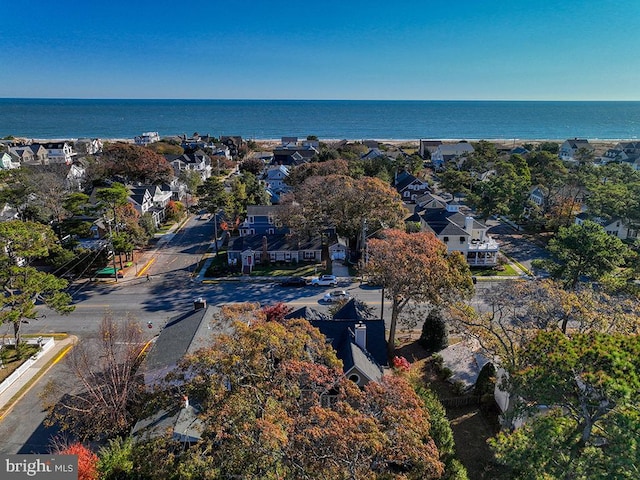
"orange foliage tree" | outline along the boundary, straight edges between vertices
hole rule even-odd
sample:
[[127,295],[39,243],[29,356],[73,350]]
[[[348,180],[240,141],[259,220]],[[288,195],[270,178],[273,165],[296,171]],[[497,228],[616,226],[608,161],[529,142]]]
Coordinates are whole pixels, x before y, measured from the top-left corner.
[[374,284],[381,285],[385,290],[385,296],[391,300],[392,310],[388,341],[389,352],[394,352],[397,326],[401,314],[409,302],[426,303],[433,305],[440,305],[447,301],[462,298],[474,292],[469,268],[461,253],[447,253],[447,247],[431,233],[426,232],[409,234],[399,230],[386,230],[382,239],[369,239],[368,244],[368,262],[365,269]]
[[[437,449],[429,433],[429,415],[422,402],[405,379],[392,376],[379,383],[371,383],[363,390],[344,377],[340,362],[322,334],[305,320],[266,321],[258,306],[245,308],[235,307],[225,313],[242,320],[233,323],[232,333],[215,337],[212,346],[198,351],[184,360],[177,371],[168,377],[169,394],[164,397],[167,406],[174,405],[187,395],[191,405],[198,405],[202,427],[201,440],[185,451],[180,444],[171,445],[170,437],[144,442],[137,447],[136,462],[141,473],[153,471],[156,478],[176,478],[171,474],[178,471],[189,478],[342,478],[361,479],[390,478],[397,475],[409,479],[439,478],[443,472]],[[249,318],[252,307],[256,315]]]

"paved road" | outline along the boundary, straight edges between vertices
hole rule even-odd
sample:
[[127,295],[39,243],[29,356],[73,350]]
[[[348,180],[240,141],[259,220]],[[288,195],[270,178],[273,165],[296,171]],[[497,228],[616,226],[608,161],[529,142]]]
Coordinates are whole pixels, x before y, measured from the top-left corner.
[[[322,287],[284,288],[274,282],[256,283],[226,282],[203,284],[192,280],[191,274],[213,238],[213,223],[192,219],[177,233],[167,237],[145,257],[144,261],[154,259],[147,271],[152,279],[132,276],[116,283],[88,283],[76,285],[71,289],[77,309],[69,316],[60,316],[54,312],[43,310],[45,317],[24,326],[24,333],[46,332],[69,332],[85,340],[96,336],[100,321],[106,311],[112,312],[116,318],[129,314],[137,318],[149,339],[157,334],[168,319],[191,308],[194,298],[203,297],[209,304],[218,305],[232,302],[259,301],[262,305],[284,302],[295,308],[310,306],[325,312],[330,308],[319,300],[331,289]],[[68,383],[73,381],[62,363],[55,366],[21,401],[10,414],[0,422],[0,453],[35,452],[46,452],[46,444],[51,432],[41,425],[44,415],[38,395],[49,379]],[[377,317],[381,314],[381,289],[360,285],[356,282],[338,286],[370,306]],[[482,281],[477,286],[480,293],[493,287],[494,283]],[[390,319],[390,305],[386,299],[384,310],[385,321]],[[152,322],[152,328],[146,328],[147,322]],[[139,262],[138,268],[143,268],[145,263]]]

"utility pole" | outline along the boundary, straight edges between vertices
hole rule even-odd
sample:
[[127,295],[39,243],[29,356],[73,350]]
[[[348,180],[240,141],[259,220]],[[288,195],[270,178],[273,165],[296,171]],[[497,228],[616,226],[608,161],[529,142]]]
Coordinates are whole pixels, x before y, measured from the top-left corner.
[[112,233],[111,222],[106,219],[106,217],[105,216],[105,221],[106,221],[109,227],[109,240],[111,249],[111,253],[113,262],[114,276],[116,284],[118,281],[117,268],[116,263],[115,254],[112,237]]

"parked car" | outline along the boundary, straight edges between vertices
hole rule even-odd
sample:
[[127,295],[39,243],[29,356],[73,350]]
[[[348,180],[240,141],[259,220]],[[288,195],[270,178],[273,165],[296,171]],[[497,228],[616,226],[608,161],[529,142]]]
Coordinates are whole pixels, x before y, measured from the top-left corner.
[[333,303],[345,299],[347,300],[351,298],[350,294],[344,290],[337,290],[324,294],[323,301],[327,303]]
[[314,278],[311,281],[311,285],[316,286],[331,286],[336,287],[338,282],[337,283],[337,279],[335,275],[322,275],[322,276]]
[[280,282],[280,286],[287,287],[302,287],[307,285],[308,283],[307,279],[306,279],[302,277],[290,277]]

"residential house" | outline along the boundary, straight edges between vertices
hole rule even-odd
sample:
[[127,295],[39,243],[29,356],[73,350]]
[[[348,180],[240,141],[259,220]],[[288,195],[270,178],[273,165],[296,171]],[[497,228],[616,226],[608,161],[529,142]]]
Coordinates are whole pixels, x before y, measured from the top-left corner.
[[562,144],[559,149],[559,159],[566,161],[575,161],[575,156],[580,149],[585,149],[588,151],[592,152],[594,149],[589,143],[587,139],[581,139],[576,138],[565,140]]
[[20,165],[48,165],[48,160],[46,150],[39,145],[37,150],[38,154],[34,153],[34,150],[31,145],[19,145],[21,146],[10,147],[9,152],[10,155],[13,159],[14,163],[18,163]]
[[439,140],[426,140],[420,139],[419,143],[418,154],[423,158],[430,158],[433,154],[443,142]]
[[[193,308],[168,320],[143,360],[139,370],[144,378],[144,384],[149,388],[159,387],[166,375],[175,370],[182,358],[210,344],[212,332],[231,333],[231,325],[221,325],[216,316],[217,308],[208,306],[205,299],[199,298],[193,302]],[[166,435],[167,431],[171,431],[173,440],[186,444],[198,442],[203,429],[198,417],[199,406],[190,404],[188,397],[184,397],[182,401],[172,408],[160,411],[137,422],[131,433],[134,438],[141,439],[153,438]]]
[[159,227],[164,220],[166,215],[166,206],[172,197],[172,192],[164,190],[160,187],[156,185],[150,186],[137,186],[129,187],[130,192],[129,200],[137,211],[142,215],[148,213],[152,216],[155,226]]
[[175,174],[178,177],[181,171],[193,171],[199,173],[203,181],[210,177],[212,173],[211,158],[206,153],[201,150],[191,153],[185,153],[179,156],[173,155],[165,155],[165,157],[172,166]]
[[245,219],[239,226],[240,236],[265,235],[282,234],[289,233],[288,227],[284,227],[278,218],[279,212],[283,211],[280,205],[251,205],[247,207],[247,213]]
[[434,168],[439,169],[444,168],[445,164],[450,161],[464,158],[465,157],[474,152],[474,148],[470,143],[464,142],[459,142],[455,144],[440,144],[431,155],[431,160]]
[[372,148],[365,154],[361,155],[361,160],[371,160],[382,157],[386,157],[387,156],[383,151],[376,147],[377,148]]
[[384,321],[380,319],[373,319],[365,313],[355,300],[351,299],[331,318],[322,315],[307,307],[299,309],[288,314],[285,318],[303,318],[307,320],[323,334],[336,352],[337,356],[343,363],[343,371],[346,377],[362,388],[371,381],[380,382],[384,374],[384,368],[388,366],[387,346]]
[[101,152],[103,147],[103,143],[100,139],[96,138],[80,138],[75,142],[74,147],[79,154],[86,155],[94,155]]
[[271,191],[278,194],[284,193],[290,191],[290,187],[286,182],[289,176],[289,168],[285,165],[274,165],[266,168],[262,176],[262,179],[265,183],[265,187]]
[[631,164],[635,170],[640,170],[640,142],[636,141],[631,142],[620,142],[613,148],[606,151],[599,159],[602,164],[613,162],[625,162]]
[[274,148],[273,153],[274,157],[271,163],[273,165],[299,165],[309,161],[319,153],[319,147],[317,148],[311,143],[307,143],[303,145],[299,145],[296,143],[283,143],[275,148]]
[[20,167],[20,162],[15,160],[10,154],[6,152],[2,152],[0,155],[0,169],[6,170],[9,169],[15,169]]
[[63,141],[58,142],[51,142],[43,143],[42,145],[46,150],[49,163],[54,164],[64,164],[69,165],[71,164],[76,153],[69,142]]
[[414,203],[417,198],[431,192],[431,189],[426,181],[418,178],[408,172],[404,171],[396,175],[395,182],[395,187],[404,202],[410,203]]
[[134,137],[134,142],[136,145],[145,146],[160,141],[160,138],[158,132],[146,132],[138,136]]
[[243,150],[246,146],[246,142],[242,138],[242,136],[220,136],[220,142],[228,148],[230,152],[232,158],[236,158],[241,150]]
[[608,235],[614,236],[622,240],[628,240],[633,241],[638,238],[638,232],[637,228],[631,226],[622,219],[618,218],[613,219],[609,218],[595,217],[586,212],[584,212],[576,216],[575,221],[576,224],[581,225],[587,220],[592,221],[601,225]]
[[208,134],[201,136],[198,132],[194,132],[194,134],[189,138],[185,133],[180,139],[182,148],[193,151],[206,148],[214,149],[216,147],[215,143],[216,139]]
[[[237,237],[229,242],[227,253],[229,265],[241,265],[243,272],[250,273],[255,265],[266,261],[273,262],[299,263],[304,262],[320,262],[322,258],[322,241],[320,237],[311,240],[299,241],[293,236],[285,234],[272,234],[264,235],[257,234]],[[330,245],[338,241],[334,239],[330,241]],[[264,256],[265,251],[268,256],[268,261]]]
[[86,175],[86,170],[83,162],[76,161],[67,166],[67,174],[65,178],[65,184],[68,190],[73,191],[80,191]]
[[431,232],[447,246],[448,252],[461,252],[470,266],[493,266],[497,265],[499,246],[497,242],[487,233],[488,227],[471,216],[460,213],[460,204],[455,201],[447,202],[445,206],[438,205],[439,201],[434,198],[432,202],[435,206],[425,209],[419,215],[422,230]]

